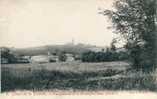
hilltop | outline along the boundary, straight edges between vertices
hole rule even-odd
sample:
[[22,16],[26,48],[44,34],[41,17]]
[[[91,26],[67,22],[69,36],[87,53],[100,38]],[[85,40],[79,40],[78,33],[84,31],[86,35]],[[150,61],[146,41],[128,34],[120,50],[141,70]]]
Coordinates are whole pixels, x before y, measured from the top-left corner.
[[12,53],[20,55],[26,55],[30,56],[42,54],[47,54],[47,52],[53,53],[64,52],[68,53],[79,54],[89,51],[100,51],[106,47],[100,47],[93,45],[82,44],[78,44],[74,45],[75,44],[65,44],[63,45],[52,45],[40,46],[36,47],[24,48],[9,48],[12,52]]

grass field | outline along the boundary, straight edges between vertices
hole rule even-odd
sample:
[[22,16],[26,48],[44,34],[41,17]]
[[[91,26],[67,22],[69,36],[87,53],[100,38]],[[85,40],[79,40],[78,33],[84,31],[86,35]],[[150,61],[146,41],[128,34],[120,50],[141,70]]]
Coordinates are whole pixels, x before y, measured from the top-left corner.
[[138,73],[134,71],[130,70],[130,67],[128,63],[122,62],[115,62],[93,63],[86,63],[76,62],[72,62],[70,63],[49,63],[39,64],[35,63],[25,64],[3,64],[1,67],[2,72],[1,73],[1,78],[2,92],[8,91],[21,90],[30,90],[34,91],[41,90],[83,90],[89,91],[104,90],[144,90],[157,91],[156,78],[153,74],[145,74],[138,72]]

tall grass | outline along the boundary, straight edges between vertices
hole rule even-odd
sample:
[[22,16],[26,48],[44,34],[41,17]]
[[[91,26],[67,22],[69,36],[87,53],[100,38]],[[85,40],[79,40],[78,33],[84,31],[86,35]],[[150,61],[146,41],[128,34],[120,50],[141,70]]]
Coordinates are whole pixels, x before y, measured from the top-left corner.
[[[60,71],[56,71],[58,70],[51,71],[43,69],[30,71],[29,73],[31,73],[29,75],[19,76],[12,73],[14,73],[12,69],[3,67],[2,70],[2,79],[1,83],[2,87],[2,92],[8,91],[19,90],[30,90],[34,91],[39,90],[53,90],[57,89],[62,90],[86,90],[88,91],[93,90],[97,91],[95,90],[142,90],[157,91],[157,85],[155,84],[155,80],[153,76],[149,75],[150,76],[143,76],[125,77],[121,77],[117,79],[116,78],[112,78],[111,76],[116,74],[120,72],[120,71],[113,70],[109,70],[96,72],[80,72]],[[99,79],[101,77],[110,77],[107,79]],[[90,78],[98,78],[98,79],[90,80]]]

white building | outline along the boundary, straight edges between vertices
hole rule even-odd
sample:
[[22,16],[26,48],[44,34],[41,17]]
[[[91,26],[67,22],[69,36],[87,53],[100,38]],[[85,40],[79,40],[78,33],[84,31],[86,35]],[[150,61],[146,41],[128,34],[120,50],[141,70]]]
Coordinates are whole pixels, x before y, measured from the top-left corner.
[[32,56],[30,60],[32,63],[48,63],[50,61],[48,56],[46,55],[38,55],[36,56]]
[[32,63],[43,63],[54,62],[58,62],[59,60],[58,56],[52,55],[39,55],[35,56],[32,56],[30,60]]
[[59,57],[55,55],[50,55],[48,56],[50,61],[51,62],[58,62],[59,61]]
[[72,54],[65,54],[66,56],[66,62],[76,61],[75,60],[74,55]]

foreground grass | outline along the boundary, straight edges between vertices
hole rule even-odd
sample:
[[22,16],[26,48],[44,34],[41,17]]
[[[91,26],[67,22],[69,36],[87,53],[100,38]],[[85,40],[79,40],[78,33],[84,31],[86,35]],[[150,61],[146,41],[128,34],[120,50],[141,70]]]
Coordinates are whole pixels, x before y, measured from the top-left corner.
[[1,79],[2,77],[1,83],[2,87],[2,92],[18,90],[30,90],[34,91],[47,90],[75,90],[95,91],[106,90],[140,90],[153,91],[157,91],[157,86],[155,82],[156,78],[152,75],[146,75],[142,76],[136,75],[132,76],[124,74],[126,75],[124,76],[118,74],[122,74],[127,71],[121,70],[116,70],[108,69],[96,71],[84,71],[76,72],[68,71],[50,70],[52,71],[45,69],[33,70],[27,69],[29,70],[24,70],[27,74],[28,75],[23,75],[15,72],[17,72],[17,71],[8,67],[2,67],[2,73]]

